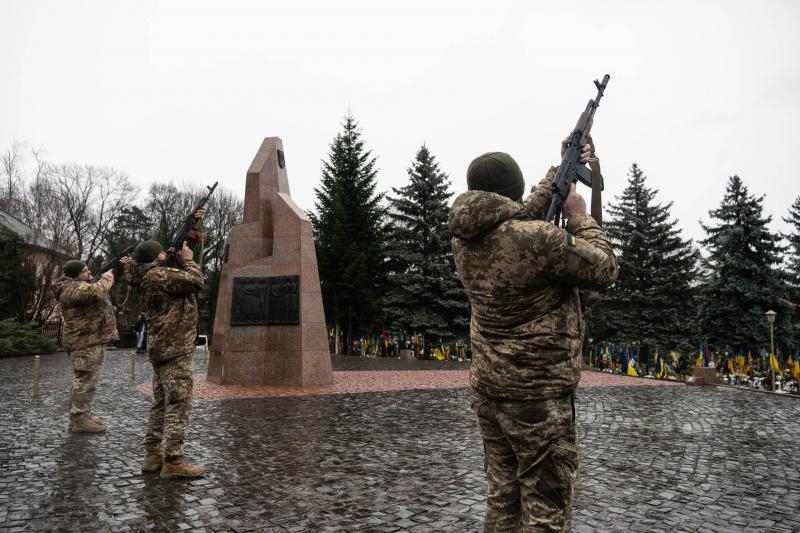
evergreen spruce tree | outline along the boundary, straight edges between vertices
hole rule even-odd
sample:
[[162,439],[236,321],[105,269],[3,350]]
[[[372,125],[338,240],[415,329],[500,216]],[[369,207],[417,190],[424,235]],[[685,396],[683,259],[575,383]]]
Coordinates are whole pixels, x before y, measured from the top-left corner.
[[671,202],[663,206],[655,202],[657,191],[646,187],[646,176],[635,162],[628,173],[628,184],[616,202],[609,205],[610,220],[606,222],[605,228],[615,249],[620,265],[618,279],[606,292],[593,296],[590,313],[590,335],[607,330],[614,332],[613,339],[619,342],[640,344],[640,356],[645,364],[657,346],[669,349],[686,349],[691,347],[696,333],[694,326],[695,308],[695,289],[698,273],[699,253],[690,240],[682,240],[676,220],[670,220]]
[[456,275],[449,230],[447,224],[449,210],[448,201],[452,194],[449,190],[450,181],[424,144],[416,154],[416,158],[408,169],[409,183],[401,188],[392,188],[394,195],[389,197],[388,262],[390,267],[389,284],[385,301],[385,311],[393,328],[424,335],[428,342],[446,341],[467,335],[469,326],[469,309],[466,295]]
[[787,279],[793,291],[793,303],[800,305],[798,290],[800,292],[800,196],[798,196],[789,210],[789,217],[782,220],[792,226],[792,231],[784,236],[789,242],[789,252],[787,255]]
[[[789,247],[787,257],[787,265],[786,279],[789,290],[787,296],[793,307],[793,316],[791,321],[794,328],[800,323],[800,196],[798,196],[789,210],[789,217],[782,219],[792,227],[791,232],[783,236],[789,241]],[[795,343],[799,340],[793,331]]]
[[381,306],[380,298],[385,284],[385,232],[383,220],[386,210],[380,205],[384,195],[375,193],[376,181],[375,158],[365,149],[360,130],[354,117],[348,112],[341,132],[335,137],[330,147],[329,160],[323,163],[321,184],[316,190],[315,212],[308,213],[313,229],[324,304],[327,320],[345,332],[345,353],[350,353],[355,335],[361,329],[367,330],[374,325]]
[[772,217],[762,217],[763,196],[756,198],[750,194],[739,176],[730,177],[720,208],[708,211],[716,225],[701,224],[708,236],[702,243],[710,254],[707,260],[708,278],[703,288],[700,322],[708,341],[718,350],[731,349],[736,353],[770,347],[770,341],[765,312],[770,309],[778,313],[775,324],[776,332],[776,346],[791,344],[791,320],[784,298],[788,290],[779,267],[784,249],[780,244],[778,235],[771,234],[767,226]]

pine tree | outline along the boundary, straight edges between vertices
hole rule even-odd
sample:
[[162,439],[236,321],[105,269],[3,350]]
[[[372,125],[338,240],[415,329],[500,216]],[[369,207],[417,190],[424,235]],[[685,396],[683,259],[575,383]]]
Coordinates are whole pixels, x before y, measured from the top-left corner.
[[440,168],[431,152],[423,145],[419,150],[413,163],[408,169],[409,184],[392,190],[395,196],[389,197],[388,262],[390,266],[389,285],[385,302],[385,310],[393,328],[424,335],[433,342],[466,336],[469,325],[469,309],[466,295],[455,273],[450,234],[447,225],[449,210],[448,201],[451,196],[449,178]]
[[352,350],[354,335],[361,328],[368,329],[379,315],[380,299],[385,281],[385,232],[383,220],[386,210],[380,205],[384,195],[375,193],[376,181],[375,158],[365,149],[360,130],[354,117],[348,112],[343,125],[343,131],[336,136],[330,146],[329,160],[323,163],[321,184],[315,190],[316,200],[315,205],[316,213],[309,212],[316,244],[316,251],[324,304],[327,320],[338,328],[343,326],[345,334],[345,354]]
[[610,204],[608,211],[611,216],[605,227],[617,254],[620,266],[618,278],[609,290],[594,297],[590,311],[594,333],[606,330],[614,331],[614,340],[626,343],[638,343],[644,364],[657,346],[672,349],[685,349],[691,347],[695,335],[694,322],[695,287],[698,274],[699,253],[690,240],[682,240],[676,220],[670,220],[671,202],[663,205],[654,202],[658,191],[646,187],[646,176],[635,162],[628,173],[628,184],[615,204]]
[[775,325],[778,339],[785,344],[791,344],[791,331],[790,316],[783,297],[786,293],[785,281],[779,267],[784,249],[779,243],[779,237],[771,233],[767,226],[772,217],[762,217],[763,196],[758,198],[751,196],[738,175],[730,177],[720,208],[709,211],[709,215],[717,221],[716,225],[701,224],[708,236],[702,242],[710,254],[707,260],[708,278],[703,288],[700,322],[708,341],[719,349],[731,349],[736,353],[770,346],[769,331],[764,313],[771,308],[778,313]]

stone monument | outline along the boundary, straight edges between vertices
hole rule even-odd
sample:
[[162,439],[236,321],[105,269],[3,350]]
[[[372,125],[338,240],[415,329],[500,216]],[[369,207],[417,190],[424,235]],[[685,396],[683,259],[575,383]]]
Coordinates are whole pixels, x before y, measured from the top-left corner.
[[247,171],[243,222],[231,229],[225,246],[207,377],[210,382],[225,385],[315,386],[333,384],[333,378],[311,222],[290,197],[282,141],[276,137],[265,138]]

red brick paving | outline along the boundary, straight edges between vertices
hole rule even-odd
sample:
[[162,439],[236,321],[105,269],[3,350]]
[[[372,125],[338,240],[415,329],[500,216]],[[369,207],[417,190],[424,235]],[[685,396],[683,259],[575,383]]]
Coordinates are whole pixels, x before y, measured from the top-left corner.
[[[468,370],[436,370],[430,371],[414,370],[412,371],[333,371],[334,384],[330,386],[296,387],[216,385],[207,381],[205,374],[196,374],[193,399],[198,400],[219,400],[251,398],[320,395],[355,394],[369,392],[430,389],[468,388]],[[656,386],[667,386],[681,384],[676,382],[631,377],[608,373],[583,371],[580,387]],[[152,395],[151,384],[138,384],[138,390],[148,395]]]

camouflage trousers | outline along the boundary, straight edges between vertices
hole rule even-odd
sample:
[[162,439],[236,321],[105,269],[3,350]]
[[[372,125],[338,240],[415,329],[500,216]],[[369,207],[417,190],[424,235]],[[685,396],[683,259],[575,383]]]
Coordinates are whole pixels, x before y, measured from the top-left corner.
[[105,356],[105,345],[99,344],[70,352],[73,369],[73,376],[69,404],[70,418],[77,419],[85,415],[91,415],[92,405]]
[[164,456],[171,457],[182,455],[185,435],[189,425],[192,407],[192,393],[194,381],[194,360],[193,353],[187,353],[152,366],[154,371],[152,383],[153,397],[144,444],[148,451],[157,450],[163,447]]
[[573,395],[553,400],[506,402],[495,402],[473,392],[473,405],[484,444],[486,473],[488,486],[487,507],[484,525],[484,532],[515,531],[540,531],[555,532],[570,531],[573,491],[578,465],[577,438]]

